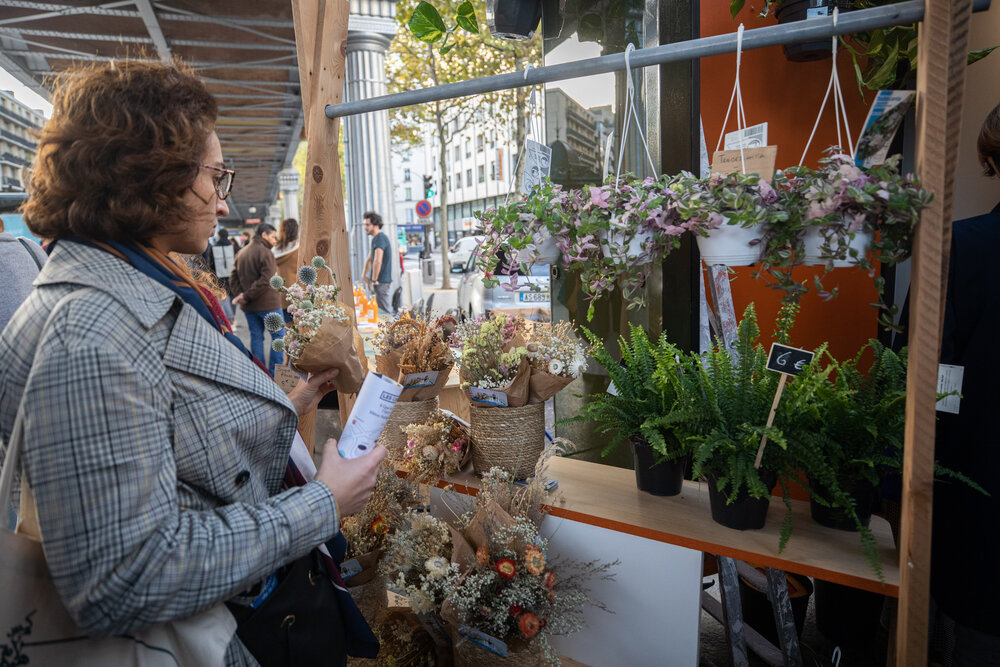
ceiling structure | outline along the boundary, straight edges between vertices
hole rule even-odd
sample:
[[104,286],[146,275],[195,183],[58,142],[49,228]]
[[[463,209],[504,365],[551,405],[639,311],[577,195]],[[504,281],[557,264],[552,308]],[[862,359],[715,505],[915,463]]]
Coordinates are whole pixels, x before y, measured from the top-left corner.
[[75,64],[123,58],[169,61],[179,59],[202,76],[220,105],[217,128],[226,160],[237,172],[227,222],[240,223],[249,218],[265,218],[268,205],[277,199],[278,172],[290,164],[301,136],[303,116],[290,0],[166,0],[128,0],[102,3],[98,0],[63,0],[58,3],[0,0],[0,66],[47,99],[53,76]]

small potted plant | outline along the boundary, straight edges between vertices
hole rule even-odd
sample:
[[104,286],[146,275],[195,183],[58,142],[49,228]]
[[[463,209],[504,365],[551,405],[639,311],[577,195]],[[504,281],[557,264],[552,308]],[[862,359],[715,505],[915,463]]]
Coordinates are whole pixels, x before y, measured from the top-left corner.
[[565,422],[595,422],[597,432],[610,438],[602,453],[606,454],[627,440],[633,450],[637,489],[654,495],[667,496],[680,494],[686,469],[690,461],[690,450],[686,443],[677,438],[672,425],[666,417],[676,401],[675,388],[669,379],[672,374],[688,371],[684,367],[687,357],[668,341],[665,332],[655,341],[650,341],[644,329],[630,324],[629,340],[619,336],[621,362],[616,361],[600,339],[587,329],[583,330],[591,346],[591,355],[607,372],[611,381],[607,392],[588,396],[578,414]]

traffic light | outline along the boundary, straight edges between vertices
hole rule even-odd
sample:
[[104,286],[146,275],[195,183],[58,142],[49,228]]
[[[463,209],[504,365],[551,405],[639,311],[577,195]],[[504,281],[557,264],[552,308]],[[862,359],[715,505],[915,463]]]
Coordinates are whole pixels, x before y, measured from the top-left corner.
[[432,197],[435,193],[433,186],[433,180],[432,176],[428,175],[423,175],[423,185],[425,196],[428,199]]

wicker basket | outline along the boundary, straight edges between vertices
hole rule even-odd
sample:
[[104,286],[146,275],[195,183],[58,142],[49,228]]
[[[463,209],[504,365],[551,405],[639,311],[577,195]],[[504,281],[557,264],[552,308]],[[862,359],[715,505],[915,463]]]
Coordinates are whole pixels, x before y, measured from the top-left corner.
[[544,449],[545,440],[544,403],[536,403],[517,408],[470,406],[470,433],[473,463],[477,473],[483,474],[495,466],[510,472],[516,479],[523,479],[533,475],[538,460]]
[[538,650],[529,645],[523,646],[508,646],[508,658],[503,658],[496,654],[484,649],[470,641],[459,641],[454,647],[453,654],[455,667],[537,667],[547,664]]
[[389,459],[401,461],[405,454],[407,438],[401,427],[424,421],[428,416],[438,408],[439,403],[437,397],[429,400],[413,402],[397,402],[378,440],[389,451]]

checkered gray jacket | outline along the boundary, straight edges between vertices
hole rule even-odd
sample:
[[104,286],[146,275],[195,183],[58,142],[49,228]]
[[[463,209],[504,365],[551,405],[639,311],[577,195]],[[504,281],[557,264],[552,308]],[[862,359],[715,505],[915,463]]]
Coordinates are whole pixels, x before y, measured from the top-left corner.
[[[34,290],[0,336],[0,439],[8,440],[23,392],[25,399],[25,435],[22,464],[36,499],[45,555],[56,587],[74,620],[90,635],[125,634],[158,622],[181,618],[232,597],[336,534],[339,525],[333,494],[319,482],[281,492],[280,487],[298,419],[292,405],[277,385],[179,297],[113,255],[79,244],[60,240],[36,281]],[[257,664],[235,636],[227,654],[227,665]],[[62,305],[47,330],[44,323],[62,297],[78,289],[86,292]]]

